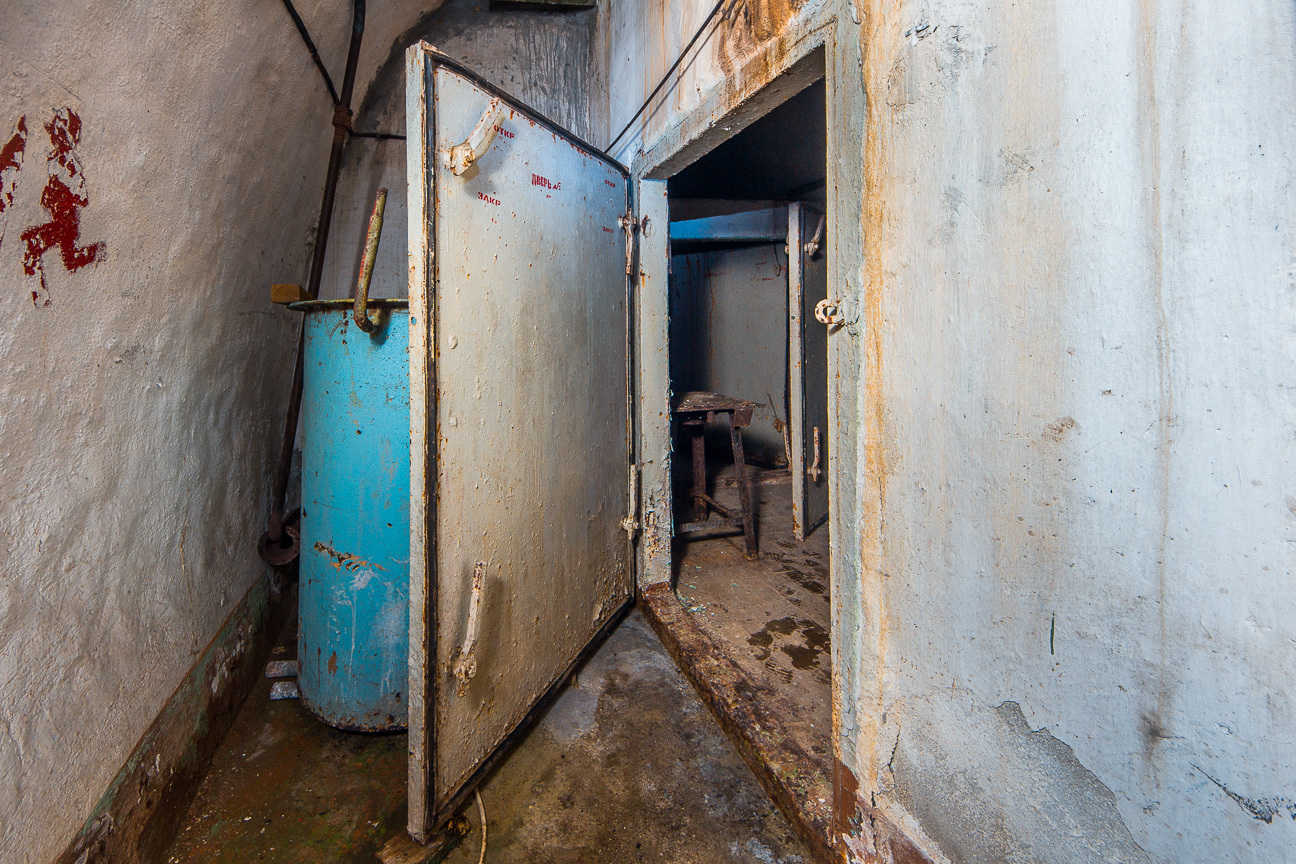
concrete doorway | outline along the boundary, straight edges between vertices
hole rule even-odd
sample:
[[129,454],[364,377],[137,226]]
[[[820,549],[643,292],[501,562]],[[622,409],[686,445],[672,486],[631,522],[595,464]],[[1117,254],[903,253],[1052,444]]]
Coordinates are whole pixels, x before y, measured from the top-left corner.
[[[827,296],[826,90],[821,64],[808,84],[738,133],[667,178],[664,191],[669,215],[667,340],[672,403],[687,392],[715,393],[752,403],[750,424],[740,430],[758,554],[752,556],[743,533],[714,518],[715,531],[697,530],[706,508],[698,509],[691,447],[676,417],[668,491],[675,533],[670,539],[669,582],[650,566],[643,607],[662,638],[778,805],[820,856],[828,856],[833,761],[831,615],[829,560],[827,325],[815,320],[815,309]],[[721,514],[741,513],[740,477],[731,452],[728,421],[718,416],[705,428],[705,496]],[[641,256],[657,252],[647,238]]]

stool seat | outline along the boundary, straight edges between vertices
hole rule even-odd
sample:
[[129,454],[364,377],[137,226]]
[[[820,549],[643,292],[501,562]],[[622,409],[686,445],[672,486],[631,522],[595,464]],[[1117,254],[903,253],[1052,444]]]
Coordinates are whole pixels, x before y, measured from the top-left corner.
[[[690,431],[692,438],[691,454],[693,487],[691,491],[694,506],[693,521],[677,527],[676,534],[686,534],[725,528],[742,530],[745,542],[745,557],[752,559],[759,557],[753,522],[750,491],[747,480],[740,428],[750,425],[756,403],[708,391],[689,391],[675,396],[672,403],[672,417],[675,424]],[[705,458],[705,425],[716,420],[718,414],[729,414],[730,438],[740,500],[740,512],[736,514],[718,503],[708,495]],[[716,510],[722,518],[710,520],[710,510]]]
[[689,391],[675,396],[672,407],[674,414],[685,414],[732,412],[733,422],[740,427],[749,426],[756,403],[707,391]]

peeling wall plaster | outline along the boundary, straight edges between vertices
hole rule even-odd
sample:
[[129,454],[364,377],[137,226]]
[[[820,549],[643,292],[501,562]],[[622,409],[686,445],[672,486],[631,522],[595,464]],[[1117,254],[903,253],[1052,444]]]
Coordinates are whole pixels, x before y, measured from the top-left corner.
[[[1285,804],[1296,796],[1290,753],[1296,734],[1293,681],[1296,448],[1296,290],[1293,286],[1294,15],[1290,4],[1178,2],[990,4],[968,0],[865,0],[830,4],[838,20],[828,58],[834,131],[837,174],[834,286],[862,312],[857,334],[835,336],[837,434],[857,438],[854,453],[835,449],[834,583],[840,752],[884,811],[925,838],[931,852],[965,860],[1122,860],[1176,861],[1278,861],[1296,855],[1296,826]],[[612,8],[609,52],[611,129],[623,125],[699,23],[710,3],[668,2]],[[626,160],[721,121],[767,67],[719,59],[742,39],[713,36],[618,153]],[[798,44],[822,21],[808,2],[764,44],[767,58]],[[1048,812],[1014,773],[1016,765],[1054,782]],[[904,782],[888,769],[893,752],[903,756]],[[1002,716],[1006,703],[1020,704],[1022,721]]]

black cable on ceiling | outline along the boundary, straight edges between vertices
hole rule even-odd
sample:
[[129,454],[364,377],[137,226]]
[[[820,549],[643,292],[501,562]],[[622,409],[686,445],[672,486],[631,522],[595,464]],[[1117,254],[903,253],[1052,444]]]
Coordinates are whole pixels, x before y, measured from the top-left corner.
[[[680,65],[686,56],[720,10],[730,0],[718,0],[696,32],[654,89],[616,137],[604,148],[604,153],[610,156],[610,151],[630,128],[667,83],[670,77]],[[735,8],[743,0],[735,0],[734,4]]]
[[291,0],[282,0],[284,6],[290,15],[314,62],[323,78],[334,106],[340,103],[340,99],[333,82],[319,55],[318,51],[303,20],[295,8]]

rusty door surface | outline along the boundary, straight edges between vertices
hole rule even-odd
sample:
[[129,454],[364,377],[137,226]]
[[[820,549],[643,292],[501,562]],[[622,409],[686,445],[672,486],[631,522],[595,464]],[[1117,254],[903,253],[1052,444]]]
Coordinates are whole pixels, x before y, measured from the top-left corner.
[[828,474],[828,422],[827,327],[815,318],[815,306],[827,297],[826,227],[823,215],[803,204],[793,204],[788,211],[789,289],[789,409],[792,459],[793,525],[796,539],[803,540],[827,519],[829,512]]
[[618,219],[628,211],[628,183],[624,169],[424,44],[407,54],[410,235],[412,489],[410,715],[410,830],[421,839],[448,817],[549,695],[555,694],[581,656],[617,619],[633,597],[631,542],[622,522],[629,516],[628,288],[626,238]]

